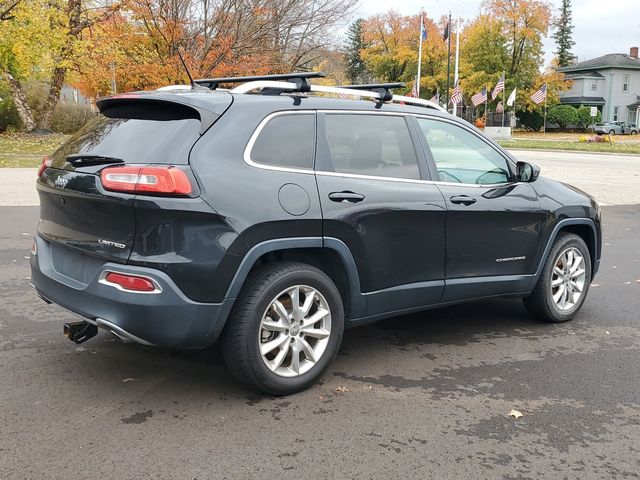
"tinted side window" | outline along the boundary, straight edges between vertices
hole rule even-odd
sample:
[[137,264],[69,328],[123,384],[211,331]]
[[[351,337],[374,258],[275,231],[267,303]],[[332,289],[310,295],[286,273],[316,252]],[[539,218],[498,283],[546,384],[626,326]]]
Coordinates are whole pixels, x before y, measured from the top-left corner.
[[425,137],[438,171],[441,181],[456,183],[479,184],[491,184],[506,183],[510,181],[510,170],[506,159],[487,143],[472,133],[459,126],[450,123],[433,120],[418,118],[418,122]]
[[336,114],[326,114],[325,119],[325,128],[326,138],[334,172],[412,179],[419,179],[420,175],[417,158],[405,119],[399,116]]
[[263,164],[283,167],[307,169],[313,169],[315,145],[315,116],[311,114],[293,114],[289,115],[279,115],[269,120],[260,132],[250,152],[250,157],[252,161]]

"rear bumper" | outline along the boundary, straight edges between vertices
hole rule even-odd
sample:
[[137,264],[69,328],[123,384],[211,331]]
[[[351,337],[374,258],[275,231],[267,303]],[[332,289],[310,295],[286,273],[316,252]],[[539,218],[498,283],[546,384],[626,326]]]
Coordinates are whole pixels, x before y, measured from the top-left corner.
[[[166,274],[155,269],[135,267],[108,262],[101,266],[90,281],[83,283],[62,274],[54,269],[49,242],[36,237],[37,254],[30,257],[32,283],[38,294],[46,300],[57,304],[114,333],[124,339],[157,346],[188,348],[202,348],[214,344],[221,332],[234,300],[226,299],[221,303],[198,303],[187,298]],[[156,294],[129,293],[99,282],[99,278],[107,269],[150,277],[161,287],[161,292]]]

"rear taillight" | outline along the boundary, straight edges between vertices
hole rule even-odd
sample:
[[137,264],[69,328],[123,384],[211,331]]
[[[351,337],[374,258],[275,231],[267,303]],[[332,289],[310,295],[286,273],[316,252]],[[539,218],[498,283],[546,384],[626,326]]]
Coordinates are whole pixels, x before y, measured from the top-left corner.
[[48,156],[44,156],[46,157],[43,157],[37,173],[38,178],[42,176],[42,175],[46,169],[46,168],[50,167],[52,162],[52,158]]
[[193,189],[190,181],[186,173],[181,169],[171,166],[161,167],[109,167],[102,170],[100,174],[103,187],[107,190],[119,192],[153,194],[176,196],[187,196],[191,194]]
[[104,278],[104,283],[117,287],[123,290],[135,292],[146,292],[146,293],[159,291],[159,289],[153,281],[152,279],[146,277],[130,275],[113,272],[108,272]]

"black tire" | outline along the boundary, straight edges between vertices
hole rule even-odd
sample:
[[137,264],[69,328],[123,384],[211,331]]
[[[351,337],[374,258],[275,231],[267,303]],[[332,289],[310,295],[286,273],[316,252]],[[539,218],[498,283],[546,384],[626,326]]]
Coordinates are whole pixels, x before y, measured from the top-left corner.
[[616,134],[615,129],[614,131],[613,129],[609,131],[610,136],[611,135],[615,135]]
[[[277,396],[290,394],[307,389],[319,379],[338,352],[342,339],[344,327],[344,314],[343,303],[339,292],[332,280],[322,271],[310,265],[294,262],[279,262],[260,267],[249,276],[235,304],[222,336],[222,350],[227,367],[239,380],[253,390]],[[329,340],[323,354],[311,369],[294,377],[280,376],[268,368],[261,355],[259,337],[262,318],[272,302],[282,291],[297,285],[305,285],[315,289],[326,299],[331,315]]]
[[629,133],[632,135],[636,135],[637,133],[637,131],[635,130],[633,130]]
[[[533,291],[529,296],[523,299],[524,305],[533,316],[540,320],[553,323],[561,323],[571,320],[578,312],[582,306],[587,296],[591,279],[591,259],[589,250],[583,239],[577,235],[568,233],[560,233],[554,242],[546,260],[543,270]],[[554,303],[551,285],[554,267],[560,260],[560,255],[570,247],[576,247],[584,259],[585,279],[582,293],[575,305],[568,310],[562,310]]]

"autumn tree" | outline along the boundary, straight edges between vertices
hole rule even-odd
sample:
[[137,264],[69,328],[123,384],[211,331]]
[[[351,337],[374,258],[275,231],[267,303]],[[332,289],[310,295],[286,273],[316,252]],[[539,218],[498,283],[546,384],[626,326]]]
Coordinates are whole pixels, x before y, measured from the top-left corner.
[[542,39],[547,35],[551,20],[551,14],[549,6],[544,0],[484,0],[483,5],[487,14],[491,16],[502,24],[502,32],[506,40],[508,58],[506,64],[507,77],[515,80],[515,84],[520,87],[527,86],[535,79],[543,63]]
[[[361,54],[369,69],[378,80],[391,82],[404,81],[411,87],[415,81],[417,70],[420,23],[420,15],[408,16],[402,16],[393,10],[384,14],[377,15],[369,18],[364,22],[364,37],[367,47]],[[442,38],[442,32],[447,19],[443,18],[438,25],[431,19],[425,16],[425,23],[427,30],[427,40],[423,41],[422,54],[422,68],[421,91],[430,96],[434,94],[438,89],[444,90],[446,84],[447,44]]]
[[554,23],[555,30],[553,37],[556,43],[556,51],[554,52],[558,58],[558,67],[564,67],[568,66],[574,61],[575,57],[572,53],[572,48],[575,44],[572,38],[573,26],[572,21],[571,4],[571,0],[562,0],[562,4],[560,8],[560,12],[558,17]]

